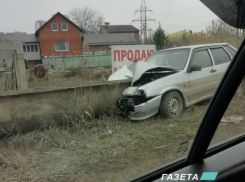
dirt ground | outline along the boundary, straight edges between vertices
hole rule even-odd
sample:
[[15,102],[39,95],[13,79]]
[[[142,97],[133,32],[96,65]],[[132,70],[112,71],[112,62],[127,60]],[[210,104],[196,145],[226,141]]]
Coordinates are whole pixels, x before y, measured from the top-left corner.
[[[96,120],[98,126],[90,128],[84,128],[84,125],[80,124],[68,127],[51,128],[43,131],[38,131],[22,134],[5,139],[0,142],[0,181],[17,182],[31,181],[39,182],[52,181],[67,182],[71,181],[80,182],[120,182],[177,159],[186,156],[201,120],[207,108],[208,102],[189,107],[180,118],[169,120],[155,117],[143,122],[131,122],[127,119],[118,117],[110,117],[104,116],[100,120]],[[235,136],[245,131],[245,120],[237,124],[230,123],[220,126],[212,142],[212,144],[222,141]],[[226,116],[232,116],[237,115],[245,117],[245,97],[233,99],[225,115]]]

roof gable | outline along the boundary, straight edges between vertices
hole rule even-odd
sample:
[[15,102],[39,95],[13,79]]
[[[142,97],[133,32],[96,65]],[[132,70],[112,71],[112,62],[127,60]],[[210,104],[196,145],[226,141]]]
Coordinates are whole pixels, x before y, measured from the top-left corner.
[[39,40],[35,35],[35,34],[18,33],[6,33],[8,34],[4,34],[0,35],[1,36],[2,36],[8,39],[13,40],[20,40],[24,42],[29,43],[39,42]]
[[136,41],[134,37],[133,33],[115,33],[113,34],[84,34],[83,37],[84,37],[84,41],[87,42],[88,45],[104,45],[121,44],[136,44]]
[[44,24],[35,32],[35,36],[39,36],[39,31],[44,27],[57,16],[61,16],[62,17],[73,25],[82,32],[83,32],[83,30],[73,22],[65,16],[59,12],[58,12],[53,16]]
[[110,33],[126,33],[139,32],[139,30],[133,26],[131,25],[102,25],[101,28],[106,29],[107,32]]

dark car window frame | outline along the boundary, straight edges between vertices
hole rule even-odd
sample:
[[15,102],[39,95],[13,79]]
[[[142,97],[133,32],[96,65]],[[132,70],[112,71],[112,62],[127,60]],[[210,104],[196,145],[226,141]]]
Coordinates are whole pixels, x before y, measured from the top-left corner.
[[[203,47],[201,48],[195,48],[192,50],[190,60],[188,64],[187,71],[189,74],[191,72],[190,69],[191,66],[195,55],[196,53],[197,52],[205,50],[207,50],[211,60],[212,64],[212,66],[206,68],[209,68],[210,68],[214,66],[214,63],[211,56],[209,50],[208,52],[208,47]],[[205,69],[205,68],[201,68],[204,69]]]
[[[194,60],[196,54],[202,51],[206,51],[208,53],[211,63],[211,65],[206,67],[202,67],[202,69],[209,68],[214,66],[214,64],[212,60],[212,58],[209,51],[207,50],[209,49],[203,49],[201,50],[196,50],[193,54],[193,56],[190,62],[190,66],[191,66]],[[200,64],[199,66],[201,66]]]
[[236,50],[232,47],[230,45],[226,45],[224,46],[223,47],[230,57],[231,59],[232,60],[234,56],[232,56],[228,50],[225,48],[228,47],[233,50],[234,50],[236,54]]
[[244,79],[245,71],[245,60],[244,62],[245,54],[245,41],[243,41],[241,45],[229,66],[221,81],[219,86],[214,96],[211,101],[209,106],[206,112],[198,129],[192,145],[187,157],[188,158],[183,158],[173,162],[154,169],[132,179],[128,180],[128,182],[140,182],[151,181],[155,180],[160,179],[162,174],[168,174],[178,170],[192,164],[202,162],[206,158],[227,149],[240,143],[245,141],[245,133],[233,138],[231,138],[218,144],[214,146],[210,147],[209,146],[214,135],[222,118],[240,83]]

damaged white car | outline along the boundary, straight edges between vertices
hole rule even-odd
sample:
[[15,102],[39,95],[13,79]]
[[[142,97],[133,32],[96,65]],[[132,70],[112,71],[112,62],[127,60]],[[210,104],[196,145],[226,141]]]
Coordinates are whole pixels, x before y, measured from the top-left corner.
[[218,86],[230,62],[236,53],[236,49],[226,43],[216,44],[196,45],[169,49],[153,53],[145,62],[131,62],[120,69],[109,77],[109,81],[115,81],[119,80],[132,79],[131,87],[127,88],[123,93],[123,97],[119,101],[120,107],[124,109],[125,113],[129,116],[131,120],[143,120],[159,113],[159,115],[170,118],[179,116],[186,107],[212,97]]

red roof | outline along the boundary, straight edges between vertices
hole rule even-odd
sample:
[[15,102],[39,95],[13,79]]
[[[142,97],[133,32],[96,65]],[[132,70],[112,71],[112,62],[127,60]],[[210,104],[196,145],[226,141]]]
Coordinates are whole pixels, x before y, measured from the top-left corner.
[[52,17],[44,24],[35,32],[35,36],[39,36],[39,31],[47,24],[55,17],[57,16],[61,16],[73,25],[77,28],[82,32],[83,32],[83,30],[73,22],[65,16],[59,12],[58,12]]

